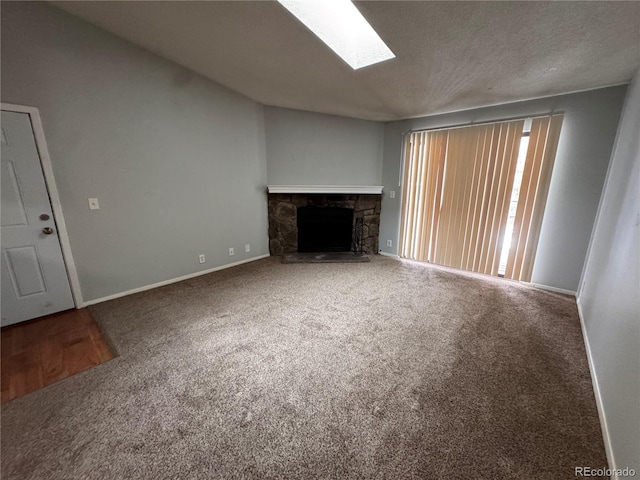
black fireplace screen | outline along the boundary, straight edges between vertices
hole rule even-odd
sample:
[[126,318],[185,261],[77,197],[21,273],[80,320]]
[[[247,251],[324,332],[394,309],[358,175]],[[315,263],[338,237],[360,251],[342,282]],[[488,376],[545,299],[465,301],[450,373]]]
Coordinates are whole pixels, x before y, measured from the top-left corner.
[[346,252],[351,251],[353,230],[353,209],[333,207],[298,207],[297,211],[298,245],[298,252]]

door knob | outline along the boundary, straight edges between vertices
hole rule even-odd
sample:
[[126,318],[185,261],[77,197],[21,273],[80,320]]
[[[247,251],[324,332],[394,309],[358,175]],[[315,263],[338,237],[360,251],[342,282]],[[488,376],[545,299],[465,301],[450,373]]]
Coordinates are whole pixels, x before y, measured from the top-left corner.
[[53,229],[49,227],[46,227],[42,229],[42,232],[47,235],[49,235],[53,233]]

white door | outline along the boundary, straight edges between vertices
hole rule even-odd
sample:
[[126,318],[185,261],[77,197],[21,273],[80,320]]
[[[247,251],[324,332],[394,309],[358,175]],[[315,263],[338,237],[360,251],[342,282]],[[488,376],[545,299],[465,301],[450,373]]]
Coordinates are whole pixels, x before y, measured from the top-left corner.
[[1,169],[0,173],[1,187],[1,286],[1,323],[4,326],[75,307],[70,286],[46,185],[29,115],[25,113],[1,111]]

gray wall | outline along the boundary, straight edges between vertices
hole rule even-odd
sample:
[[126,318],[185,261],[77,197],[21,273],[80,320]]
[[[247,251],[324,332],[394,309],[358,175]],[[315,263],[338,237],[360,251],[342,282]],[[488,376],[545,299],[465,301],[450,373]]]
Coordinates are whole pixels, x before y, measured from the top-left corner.
[[[85,301],[94,299],[268,253],[264,129],[263,106],[58,10],[39,3],[2,3],[2,101],[39,107]],[[86,198],[99,197],[100,211],[89,211]],[[200,252],[207,256],[206,264],[197,263]],[[244,243],[251,243],[251,253],[244,253]],[[236,256],[228,256],[228,247],[235,247]]]
[[640,69],[629,89],[589,251],[578,299],[583,317],[585,331],[592,358],[592,367],[598,384],[611,444],[611,467],[621,468],[630,467],[640,473],[640,213]]
[[[401,196],[398,186],[401,161],[402,133],[408,130],[433,128],[555,112],[564,112],[565,116],[560,139],[532,277],[532,283],[573,291],[577,289],[604,181],[624,98],[626,87],[620,86],[572,94],[409,120],[386,123],[385,130],[383,172],[383,184],[385,191],[382,207],[380,241],[382,251],[397,255]],[[396,190],[396,199],[391,199],[388,195],[390,190]],[[393,240],[393,247],[386,247],[387,238]]]
[[381,185],[383,132],[384,128],[382,123],[276,107],[265,106],[266,147],[268,164],[268,183],[272,185]]

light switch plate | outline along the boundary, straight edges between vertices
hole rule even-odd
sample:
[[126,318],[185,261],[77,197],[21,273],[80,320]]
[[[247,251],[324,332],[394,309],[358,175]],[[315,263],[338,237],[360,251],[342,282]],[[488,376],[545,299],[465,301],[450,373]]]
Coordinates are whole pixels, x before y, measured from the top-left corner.
[[389,197],[393,199],[394,197],[395,199],[395,191],[393,190],[392,189],[389,193]]
[[89,209],[92,210],[98,210],[99,208],[99,203],[97,198],[88,198]]

